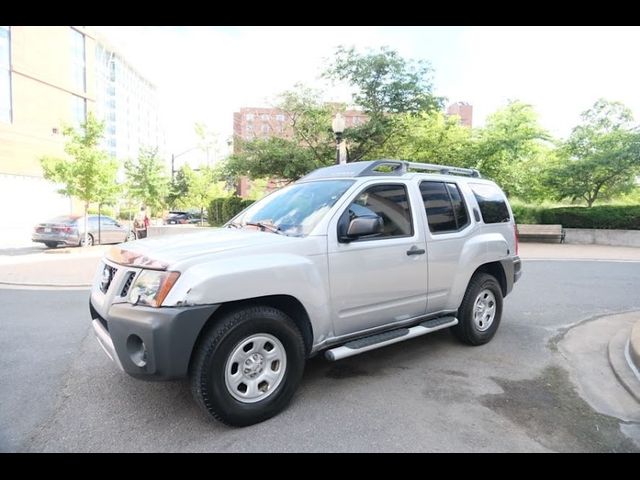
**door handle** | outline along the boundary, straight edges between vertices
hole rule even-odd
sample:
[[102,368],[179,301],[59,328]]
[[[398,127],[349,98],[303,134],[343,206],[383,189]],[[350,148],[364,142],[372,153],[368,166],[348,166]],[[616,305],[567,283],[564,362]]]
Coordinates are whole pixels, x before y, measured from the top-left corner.
[[415,246],[414,245],[411,249],[406,252],[406,253],[408,256],[413,255],[421,255],[426,253],[426,250],[424,249],[420,249]]

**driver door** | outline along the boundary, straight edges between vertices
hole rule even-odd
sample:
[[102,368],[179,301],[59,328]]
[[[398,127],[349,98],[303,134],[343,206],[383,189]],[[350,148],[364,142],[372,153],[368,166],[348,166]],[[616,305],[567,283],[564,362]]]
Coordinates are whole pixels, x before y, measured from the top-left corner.
[[[409,190],[412,185],[392,182],[367,184],[354,195],[346,208],[341,210],[330,222],[328,240],[328,255],[333,318],[335,334],[339,336],[369,329],[419,316],[426,313],[428,275],[425,233],[418,223],[419,213],[415,208],[421,202],[410,201],[410,197],[417,194]],[[379,215],[385,223],[382,233],[345,242],[339,238],[350,218],[364,215]]]

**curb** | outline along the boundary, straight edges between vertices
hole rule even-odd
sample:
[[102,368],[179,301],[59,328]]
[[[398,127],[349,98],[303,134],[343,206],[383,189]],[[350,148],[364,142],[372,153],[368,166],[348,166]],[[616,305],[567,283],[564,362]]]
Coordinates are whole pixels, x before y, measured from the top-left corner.
[[0,281],[0,286],[30,287],[39,288],[37,287],[56,288],[91,288],[91,284],[61,284],[39,283],[24,283],[14,282]]
[[[608,345],[608,359],[615,375],[623,386],[633,397],[636,401],[640,402],[640,379],[634,371],[636,368],[629,360],[628,350],[629,346],[629,330],[626,328],[620,330],[613,336]],[[640,321],[633,328],[637,328],[640,333]]]
[[[632,367],[636,367],[635,368],[637,376],[640,371],[640,322],[638,320],[632,328],[627,347],[628,348],[627,352],[629,357],[628,359]],[[638,378],[640,382],[640,375]]]

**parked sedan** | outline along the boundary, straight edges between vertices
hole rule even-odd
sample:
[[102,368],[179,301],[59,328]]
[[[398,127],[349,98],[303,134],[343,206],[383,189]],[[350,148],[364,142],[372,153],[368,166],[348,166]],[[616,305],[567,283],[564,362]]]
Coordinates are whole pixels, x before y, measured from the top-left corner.
[[32,235],[32,241],[42,243],[51,249],[60,245],[67,246],[89,246],[100,243],[102,244],[119,243],[136,239],[135,233],[127,227],[123,226],[110,217],[94,215],[88,215],[88,234],[86,244],[84,234],[84,220],[82,216],[75,216],[68,215],[57,217],[37,225]]

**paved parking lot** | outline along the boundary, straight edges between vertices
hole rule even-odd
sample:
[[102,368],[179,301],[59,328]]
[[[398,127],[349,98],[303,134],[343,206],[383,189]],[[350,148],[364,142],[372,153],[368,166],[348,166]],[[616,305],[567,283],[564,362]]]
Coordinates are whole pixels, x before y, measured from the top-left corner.
[[402,452],[569,451],[640,451],[640,418],[621,419],[599,413],[586,402],[573,366],[556,346],[562,334],[580,321],[611,313],[640,311],[640,299],[637,294],[640,276],[637,263],[598,261],[524,261],[525,274],[512,295],[506,299],[503,322],[495,339],[485,346],[472,348],[461,345],[444,331],[333,363],[317,357],[308,363],[303,382],[289,409],[265,423],[241,429],[228,428],[204,416],[192,401],[187,382],[152,383],[135,380],[118,371],[101,350],[89,328],[86,291],[0,289],[0,304],[4,305],[0,331],[0,361],[4,367],[0,375],[0,451],[190,451],[201,452],[290,451],[398,451]]

